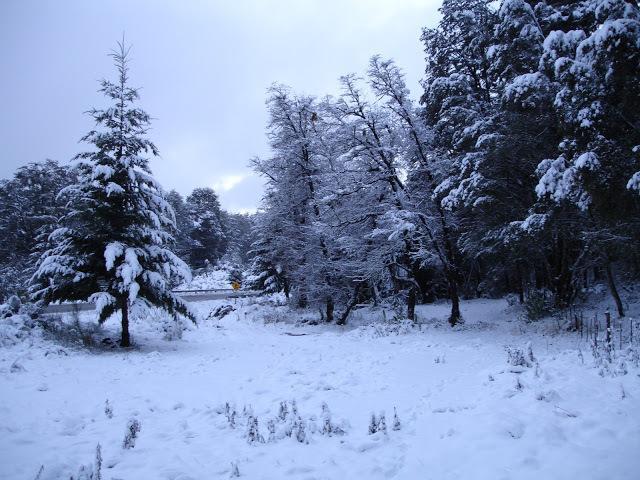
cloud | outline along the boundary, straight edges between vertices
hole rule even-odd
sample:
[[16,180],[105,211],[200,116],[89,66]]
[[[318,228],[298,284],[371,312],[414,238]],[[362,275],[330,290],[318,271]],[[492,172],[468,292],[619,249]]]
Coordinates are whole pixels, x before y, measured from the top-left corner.
[[[86,147],[76,143],[93,125],[83,111],[106,104],[104,98],[96,92],[96,78],[113,78],[111,59],[106,55],[125,30],[132,45],[131,86],[142,87],[140,105],[154,118],[150,135],[162,154],[151,161],[151,170],[166,190],[174,189],[187,196],[195,187],[214,186],[220,195],[222,207],[236,212],[258,207],[265,185],[248,167],[250,157],[270,155],[265,130],[268,120],[265,105],[266,89],[273,81],[288,84],[296,91],[320,96],[339,93],[338,76],[351,72],[363,73],[372,54],[395,58],[406,73],[408,85],[417,99],[421,91],[419,82],[424,70],[424,50],[418,39],[422,27],[435,24],[440,0],[244,0],[240,1],[214,0],[183,2],[153,0],[93,2],[70,0],[63,2],[8,2],[0,31],[0,52],[8,75],[0,75],[0,92],[11,92],[4,101],[0,125],[0,143],[3,149],[0,177],[9,177],[19,165],[48,158],[65,161]],[[31,141],[35,131],[39,141]]]
[[250,173],[242,173],[244,174],[227,175],[223,176],[217,181],[213,184],[213,189],[219,192],[227,192],[231,190],[249,176],[250,176]]
[[227,210],[236,213],[252,213],[256,211],[262,197],[264,190],[264,180],[256,174],[252,173],[237,175],[230,175],[218,182],[224,187],[220,189],[213,187],[219,195],[222,206]]

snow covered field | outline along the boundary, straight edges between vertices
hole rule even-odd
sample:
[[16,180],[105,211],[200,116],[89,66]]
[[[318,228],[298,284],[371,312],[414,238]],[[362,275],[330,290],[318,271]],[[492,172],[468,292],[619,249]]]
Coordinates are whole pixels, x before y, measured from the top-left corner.
[[[42,465],[40,480],[77,477],[80,466],[93,464],[97,443],[101,445],[103,479],[225,479],[237,474],[246,479],[637,479],[640,471],[640,381],[638,369],[630,364],[626,375],[600,377],[585,343],[575,334],[552,335],[551,324],[526,325],[500,300],[478,300],[462,303],[466,324],[453,332],[446,324],[447,305],[419,306],[419,316],[425,323],[420,330],[382,324],[364,325],[378,314],[357,313],[352,325],[342,330],[334,326],[293,325],[285,307],[260,306],[255,299],[236,300],[237,310],[220,320],[203,320],[180,340],[167,341],[149,324],[135,323],[132,331],[137,347],[131,351],[62,348],[37,336],[0,348],[0,479],[35,479]],[[521,368],[508,364],[505,345],[524,347],[531,340],[535,362]],[[122,449],[127,424],[137,418],[141,427],[133,449]],[[387,432],[369,433],[372,413],[385,412]],[[257,440],[250,444],[247,424],[252,413],[258,421]],[[204,316],[224,301],[196,304]],[[400,422],[399,430],[394,429],[394,407]],[[113,415],[104,413],[107,399]],[[286,321],[264,324],[265,319]],[[279,410],[285,401],[288,414]],[[299,419],[290,413],[296,407]]]

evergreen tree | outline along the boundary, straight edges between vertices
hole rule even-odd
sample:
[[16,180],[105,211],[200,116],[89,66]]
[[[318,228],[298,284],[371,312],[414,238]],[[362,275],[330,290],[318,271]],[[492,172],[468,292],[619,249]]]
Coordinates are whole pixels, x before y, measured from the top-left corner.
[[58,165],[57,161],[47,160],[43,162],[31,163],[18,169],[11,180],[0,182],[0,245],[0,300],[8,295],[26,293],[28,280],[34,271],[32,256],[40,254],[47,236],[56,228],[58,220],[65,214],[66,209],[64,203],[57,198],[58,191],[75,181],[69,168]]
[[260,290],[270,293],[284,292],[286,297],[289,298],[290,292],[290,282],[287,268],[291,265],[287,261],[287,254],[282,226],[268,202],[269,194],[266,194],[263,207],[267,210],[256,215],[252,232],[255,239],[251,246],[250,253],[252,257],[248,278],[248,285],[250,289]]
[[211,263],[215,263],[225,253],[227,246],[224,221],[218,197],[214,190],[210,188],[197,188],[188,196],[186,201],[190,219],[192,224],[190,235],[192,242],[190,253],[190,264],[195,268],[201,268]]
[[224,259],[240,266],[248,266],[250,259],[250,254],[251,246],[254,240],[252,233],[253,219],[251,215],[247,214],[231,213],[224,211],[222,213],[226,230],[225,235],[228,240],[227,247]]
[[183,198],[177,191],[173,190],[167,194],[167,201],[171,206],[175,214],[176,222],[176,231],[174,235],[175,241],[175,253],[182,259],[186,261],[190,258],[191,250],[193,242],[191,239],[192,224],[190,220],[188,207]]
[[606,273],[609,286],[620,316],[624,315],[623,305],[617,289],[612,270],[612,262],[638,252],[637,246],[640,240],[640,223],[638,219],[640,200],[632,191],[640,162],[640,52],[640,12],[636,3],[623,0],[583,1],[575,25],[569,23],[567,31],[552,32],[544,42],[545,51],[540,65],[549,70],[558,87],[554,104],[557,110],[563,134],[557,157],[543,160],[538,167],[540,181],[536,189],[538,194],[557,203],[570,202],[583,212],[582,237],[592,256],[596,257]]
[[95,148],[75,156],[76,183],[59,192],[67,201],[69,212],[63,217],[60,227],[49,236],[50,247],[39,260],[36,272],[32,278],[33,297],[46,303],[54,301],[89,301],[95,303],[99,321],[103,322],[117,312],[121,313],[122,332],[121,347],[130,346],[129,315],[131,307],[156,305],[174,315],[184,315],[194,319],[184,302],[171,292],[172,283],[190,279],[190,269],[169,248],[173,241],[170,232],[175,229],[174,213],[158,183],[153,179],[146,154],[158,155],[156,147],[146,136],[150,120],[149,115],[133,105],[138,98],[138,91],[128,86],[128,49],[120,42],[112,55],[118,74],[117,82],[102,80],[100,90],[112,103],[107,109],[91,109],[90,114],[99,128],[91,131],[81,139]]

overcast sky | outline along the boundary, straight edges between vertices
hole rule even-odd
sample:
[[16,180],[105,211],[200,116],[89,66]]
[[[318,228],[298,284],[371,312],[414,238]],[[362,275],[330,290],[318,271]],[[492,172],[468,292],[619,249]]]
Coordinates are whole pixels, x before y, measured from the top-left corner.
[[152,160],[151,168],[166,190],[175,189],[185,195],[197,186],[211,186],[219,192],[223,207],[235,211],[255,209],[262,194],[262,183],[246,165],[251,157],[269,155],[265,137],[266,114],[265,101],[267,87],[274,82],[284,83],[305,94],[322,95],[337,92],[337,78],[345,73],[365,71],[369,57],[375,53],[394,58],[407,74],[408,85],[417,99],[423,68],[423,53],[419,38],[422,27],[435,25],[440,0],[230,0],[226,1],[156,0],[1,0],[0,5],[0,56],[3,65],[0,80],[0,178],[8,178],[19,165],[51,158],[65,163],[83,147],[76,142],[93,125],[83,111],[105,103],[97,91],[99,78],[115,76],[108,53],[125,31],[127,43],[133,43],[131,73],[132,86],[141,86],[141,106],[155,118],[150,136],[160,150],[161,157]]

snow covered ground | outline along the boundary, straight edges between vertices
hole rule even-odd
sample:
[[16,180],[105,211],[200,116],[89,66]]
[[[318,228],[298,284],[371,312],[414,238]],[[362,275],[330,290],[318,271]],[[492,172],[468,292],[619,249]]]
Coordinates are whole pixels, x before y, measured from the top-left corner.
[[[0,479],[35,479],[41,467],[40,480],[76,477],[80,466],[93,464],[97,443],[101,445],[103,479],[215,479],[235,476],[250,479],[637,479],[640,471],[640,371],[628,363],[628,374],[600,376],[586,345],[577,334],[554,334],[553,323],[526,325],[500,300],[476,300],[463,303],[466,325],[453,331],[445,322],[447,305],[419,306],[422,329],[380,322],[381,312],[358,311],[350,327],[298,325],[286,308],[261,305],[262,299],[237,299],[234,311],[220,320],[208,319],[186,332],[181,340],[167,341],[147,323],[136,322],[132,330],[137,348],[126,353],[117,349],[96,351],[61,347],[36,335],[0,350]],[[530,367],[509,365],[504,347],[508,345],[524,348],[530,340],[535,358]],[[141,427],[133,449],[122,449],[128,422],[136,418]],[[385,412],[387,432],[369,433],[372,413]],[[204,316],[224,302],[197,303]],[[259,421],[254,441],[248,433],[251,414]],[[393,430],[395,407],[401,428]],[[104,413],[107,399],[113,414]],[[282,401],[289,413],[280,412]]]
[[176,290],[200,290],[223,289],[228,289],[232,288],[229,276],[229,271],[224,268],[216,268],[193,277],[192,282],[185,283],[179,286]]

